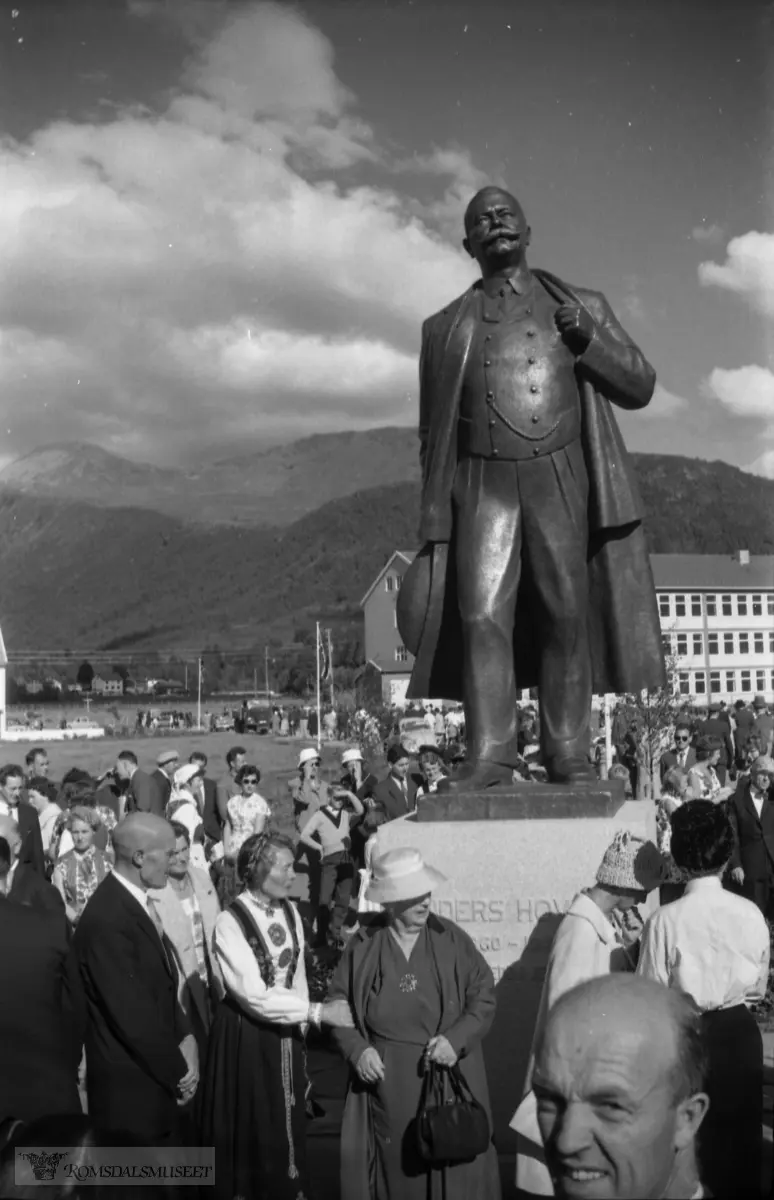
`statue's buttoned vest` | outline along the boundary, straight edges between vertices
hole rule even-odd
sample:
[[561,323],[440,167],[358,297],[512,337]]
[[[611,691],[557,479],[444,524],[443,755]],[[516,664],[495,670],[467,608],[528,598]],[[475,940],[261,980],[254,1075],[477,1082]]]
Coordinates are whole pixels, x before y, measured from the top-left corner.
[[476,299],[480,310],[463,383],[460,407],[459,446],[462,455],[504,460],[521,460],[540,457],[562,450],[581,435],[581,409],[574,357],[563,341],[555,325],[556,303],[536,280],[525,296],[515,294],[509,283],[504,283],[497,296],[490,297],[481,288]]

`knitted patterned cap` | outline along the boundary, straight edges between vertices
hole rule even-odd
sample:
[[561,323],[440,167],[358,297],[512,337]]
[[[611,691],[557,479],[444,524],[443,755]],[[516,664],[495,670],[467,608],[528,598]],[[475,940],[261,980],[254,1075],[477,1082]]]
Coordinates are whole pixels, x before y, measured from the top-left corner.
[[666,863],[654,843],[633,835],[628,831],[619,831],[605,852],[597,874],[597,882],[609,888],[651,891],[663,881],[666,874]]

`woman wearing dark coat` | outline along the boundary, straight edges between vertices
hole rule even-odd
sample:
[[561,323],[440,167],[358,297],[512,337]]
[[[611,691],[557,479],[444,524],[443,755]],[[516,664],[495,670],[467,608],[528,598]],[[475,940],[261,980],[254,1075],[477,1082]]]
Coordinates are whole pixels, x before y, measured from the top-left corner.
[[420,1105],[424,1071],[431,1062],[445,1069],[457,1064],[475,1097],[492,1119],[481,1043],[496,1013],[492,972],[468,936],[450,920],[439,918],[430,911],[430,892],[445,879],[409,847],[388,851],[375,860],[367,899],[383,904],[385,913],[352,939],[331,982],[330,998],[348,1000],[356,1028],[333,1030],[334,1041],[351,1068],[341,1136],[341,1200],[500,1200],[498,1160],[491,1139],[487,1150],[472,1161],[434,1170],[418,1156],[412,1126]]

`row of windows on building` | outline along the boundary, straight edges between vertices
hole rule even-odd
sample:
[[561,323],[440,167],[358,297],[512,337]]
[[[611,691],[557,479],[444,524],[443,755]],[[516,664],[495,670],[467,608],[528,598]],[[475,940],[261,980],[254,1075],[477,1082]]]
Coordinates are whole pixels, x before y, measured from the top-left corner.
[[765,607],[767,615],[774,616],[774,592],[764,595],[744,592],[716,595],[659,593],[658,597],[660,614],[662,618],[693,616],[698,617],[735,616],[763,616]]
[[400,590],[402,580],[400,576],[396,576],[388,574],[385,580],[385,587],[388,592]]
[[764,670],[735,670],[721,672],[689,671],[678,671],[678,687],[680,694],[688,696],[693,695],[706,695],[709,674],[709,694],[723,693],[728,694],[766,692],[767,674],[769,679],[769,689],[774,691],[774,670],[768,672]]
[[[762,632],[728,632],[723,633],[711,632],[706,635],[707,651],[710,656],[739,654],[744,655],[751,653],[764,654],[767,647],[770,654],[774,655],[774,632],[769,632],[767,636]],[[695,656],[703,656],[705,637],[703,633],[681,633],[673,634],[663,633],[662,637],[665,653],[685,657],[691,652]]]

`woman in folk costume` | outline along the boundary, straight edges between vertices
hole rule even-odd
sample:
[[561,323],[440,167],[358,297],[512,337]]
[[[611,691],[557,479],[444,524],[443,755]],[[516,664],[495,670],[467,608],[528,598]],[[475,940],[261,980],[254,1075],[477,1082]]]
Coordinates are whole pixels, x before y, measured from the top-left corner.
[[492,972],[470,938],[453,921],[435,916],[430,909],[430,894],[445,877],[424,862],[418,851],[406,846],[377,855],[368,899],[383,905],[384,915],[352,938],[332,979],[330,997],[347,1001],[354,1018],[354,1028],[337,1028],[333,1038],[351,1070],[341,1135],[341,1200],[500,1200],[500,1183],[497,1157],[493,1143],[471,1161],[431,1168],[418,1154],[412,1128],[421,1102],[424,1072],[432,1062],[442,1069],[458,1065],[473,1095],[491,1119],[487,1080],[481,1044],[495,1016],[495,998]]
[[239,851],[237,868],[244,891],[216,921],[214,950],[226,993],[215,1015],[202,1083],[201,1112],[201,1144],[215,1146],[215,1200],[310,1200],[305,1137],[307,1080],[303,1039],[308,1025],[352,1025],[347,1003],[310,1004],[306,975],[303,927],[297,910],[288,898],[295,880],[293,842],[277,833],[250,835]]
[[72,848],[61,857],[54,868],[51,881],[63,898],[67,918],[74,927],[77,923],[88,901],[111,869],[111,864],[94,843],[95,832],[101,827],[101,820],[95,809],[84,806],[75,806],[66,814],[65,827],[72,842]]
[[[550,952],[533,1039],[533,1052],[544,1026],[548,1012],[560,996],[582,982],[616,971],[634,971],[637,964],[638,937],[643,925],[635,906],[644,901],[649,892],[660,885],[665,874],[665,863],[656,845],[621,830],[605,852],[593,886],[580,892],[573,900],[556,933]],[[537,1120],[536,1099],[530,1087],[510,1124],[517,1134],[517,1187],[523,1195],[550,1196],[555,1193],[547,1165]],[[527,1084],[531,1082],[532,1065],[530,1061]]]

